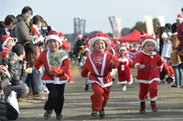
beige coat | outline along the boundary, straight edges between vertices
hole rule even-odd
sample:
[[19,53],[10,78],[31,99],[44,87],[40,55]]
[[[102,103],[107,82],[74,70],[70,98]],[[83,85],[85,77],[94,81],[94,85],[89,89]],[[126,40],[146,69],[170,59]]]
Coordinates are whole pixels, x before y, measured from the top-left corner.
[[172,43],[172,52],[170,58],[173,66],[177,65],[183,62],[182,59],[183,61],[182,57],[183,58],[183,57],[180,56],[177,51],[177,49],[179,46],[180,42],[177,37],[177,33],[173,33],[175,34],[172,34],[171,39],[170,39]]

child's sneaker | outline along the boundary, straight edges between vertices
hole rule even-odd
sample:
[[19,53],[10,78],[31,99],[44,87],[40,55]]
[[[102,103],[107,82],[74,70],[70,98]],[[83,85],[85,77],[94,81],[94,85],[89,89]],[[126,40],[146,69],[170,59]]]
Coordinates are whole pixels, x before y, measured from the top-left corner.
[[97,110],[93,110],[91,114],[93,117],[97,117],[98,115],[98,111]]
[[145,101],[144,101],[140,103],[140,108],[139,112],[140,114],[144,114],[146,111],[145,110],[146,106],[145,105]]
[[62,114],[57,115],[56,113],[56,120],[60,120],[61,121],[63,119]]
[[103,109],[99,111],[99,117],[101,118],[105,118],[105,114],[104,107]]
[[158,112],[158,108],[155,101],[151,101],[151,104],[152,112]]
[[49,120],[51,118],[52,110],[46,110],[46,113],[45,111],[44,116],[45,120]]

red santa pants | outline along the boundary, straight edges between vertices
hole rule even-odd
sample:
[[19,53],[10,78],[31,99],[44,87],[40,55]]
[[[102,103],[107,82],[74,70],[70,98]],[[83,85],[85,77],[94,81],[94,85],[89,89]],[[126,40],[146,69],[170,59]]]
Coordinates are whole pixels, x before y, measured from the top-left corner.
[[96,83],[92,83],[91,86],[93,91],[93,95],[91,95],[92,109],[95,110],[100,110],[106,106],[109,96],[110,91],[110,87],[107,87],[103,88],[99,85]]
[[142,101],[148,98],[148,93],[149,95],[149,97],[151,101],[155,101],[157,99],[158,93],[158,82],[156,81],[154,81],[150,84],[148,84],[140,83],[140,88],[139,92],[140,90],[139,95],[139,99]]

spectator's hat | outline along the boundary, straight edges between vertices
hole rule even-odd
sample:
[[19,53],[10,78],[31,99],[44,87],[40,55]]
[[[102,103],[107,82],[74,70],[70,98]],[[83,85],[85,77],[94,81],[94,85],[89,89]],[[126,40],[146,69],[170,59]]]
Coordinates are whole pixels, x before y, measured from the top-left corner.
[[9,40],[10,40],[14,41],[15,40],[11,37],[7,35],[3,35],[2,38],[2,47],[6,46],[6,45],[8,41]]

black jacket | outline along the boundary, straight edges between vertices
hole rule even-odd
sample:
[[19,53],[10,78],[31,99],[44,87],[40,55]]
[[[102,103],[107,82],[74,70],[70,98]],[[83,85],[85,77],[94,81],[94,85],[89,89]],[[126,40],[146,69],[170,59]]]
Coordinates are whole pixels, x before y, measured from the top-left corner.
[[8,70],[11,76],[11,81],[10,81],[12,85],[19,85],[24,84],[27,77],[27,72],[25,72],[25,70],[23,68],[23,61],[18,60],[15,62],[14,63],[10,62],[11,58],[13,58],[15,55],[15,53],[9,53],[8,56],[8,58],[4,58],[2,61],[3,65],[7,66],[8,68]]

